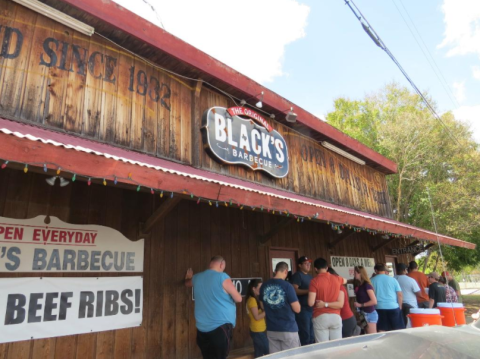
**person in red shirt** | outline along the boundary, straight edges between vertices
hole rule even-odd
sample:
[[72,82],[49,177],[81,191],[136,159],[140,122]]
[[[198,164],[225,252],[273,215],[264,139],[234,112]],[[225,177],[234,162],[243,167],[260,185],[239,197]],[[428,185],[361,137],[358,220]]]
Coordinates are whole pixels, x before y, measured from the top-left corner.
[[326,260],[322,258],[317,258],[314,263],[314,268],[317,275],[310,283],[308,298],[308,305],[314,306],[313,315],[313,323],[315,339],[317,343],[342,338],[342,320],[340,315],[340,311],[344,304],[345,297],[340,288],[347,280],[331,274],[327,272],[328,264]]
[[414,261],[409,262],[409,272],[407,275],[412,278],[416,281],[420,288],[420,295],[417,295],[418,308],[429,308],[429,296],[425,290],[430,285],[427,276],[422,272],[418,271],[418,264]]
[[[348,298],[348,293],[344,285],[339,288],[344,294],[344,304],[340,311],[340,315],[342,320],[342,338],[353,337],[357,328],[357,321],[351,309],[350,304]],[[333,268],[329,267],[327,271],[332,275],[339,276]],[[359,333],[360,332],[361,328],[358,328]]]

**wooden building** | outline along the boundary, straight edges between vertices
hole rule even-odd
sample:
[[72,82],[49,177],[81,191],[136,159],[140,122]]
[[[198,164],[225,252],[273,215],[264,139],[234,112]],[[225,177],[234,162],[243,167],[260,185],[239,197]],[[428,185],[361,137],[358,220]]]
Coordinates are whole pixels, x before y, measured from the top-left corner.
[[[371,258],[378,262],[409,261],[410,255],[392,255],[392,249],[437,242],[436,234],[394,221],[385,177],[396,172],[396,164],[323,122],[301,108],[109,0],[41,0],[50,8],[37,7],[38,0],[0,0],[0,164],[0,217],[25,220],[40,215],[53,216],[71,224],[101,225],[115,229],[134,242],[144,237],[142,324],[137,327],[0,344],[0,358],[198,358],[200,353],[195,343],[196,333],[191,290],[182,286],[186,268],[202,271],[212,256],[219,253],[227,259],[227,273],[233,278],[270,277],[275,258],[289,258],[294,269],[297,256]],[[0,278],[45,277],[109,277],[135,275],[140,273],[1,273]],[[251,346],[245,305],[238,305],[233,347],[237,349]],[[440,235],[437,240],[445,244],[473,248],[472,244]],[[50,185],[45,180],[58,175],[71,182],[64,187]],[[219,159],[218,148],[236,158],[237,165]],[[228,127],[233,118],[246,122],[236,130]],[[209,126],[216,126],[217,132],[216,142],[207,136]],[[263,91],[263,108],[261,112],[253,106]],[[297,121],[288,123],[286,117],[292,106]],[[86,25],[75,29],[67,15]],[[226,113],[226,108],[243,111],[241,116]],[[227,147],[221,149],[220,140],[226,141]],[[54,18],[55,10],[65,15]]]

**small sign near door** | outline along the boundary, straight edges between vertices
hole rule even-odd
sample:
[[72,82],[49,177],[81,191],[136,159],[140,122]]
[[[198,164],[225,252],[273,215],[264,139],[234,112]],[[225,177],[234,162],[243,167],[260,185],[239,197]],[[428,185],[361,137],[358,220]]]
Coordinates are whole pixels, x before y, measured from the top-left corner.
[[281,262],[283,262],[287,263],[288,267],[288,271],[290,271],[292,270],[292,266],[291,259],[289,258],[273,258],[272,261],[272,267],[274,271],[275,269],[277,264]]

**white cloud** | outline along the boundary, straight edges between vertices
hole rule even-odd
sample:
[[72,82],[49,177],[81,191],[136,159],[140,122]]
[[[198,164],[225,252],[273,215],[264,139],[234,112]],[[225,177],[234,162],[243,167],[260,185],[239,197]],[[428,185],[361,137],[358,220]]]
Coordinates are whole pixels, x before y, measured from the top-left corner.
[[478,66],[472,66],[472,70],[473,76],[475,79],[480,80],[480,67]]
[[463,106],[456,109],[452,111],[456,119],[458,119],[469,124],[470,124],[473,134],[474,139],[480,144],[480,105],[476,106]]
[[480,55],[480,1],[476,0],[444,0],[442,8],[445,16],[444,18],[445,26],[444,41],[438,46],[449,48],[446,56],[463,55],[473,53]]
[[294,0],[265,0],[261,1],[251,0],[234,1],[216,0],[177,0],[173,1],[163,0],[147,0],[158,12],[158,18],[146,1],[114,0],[119,4],[158,25],[160,19],[167,31],[196,47],[238,71],[261,83],[270,82],[276,77],[285,75],[282,69],[282,64],[285,52],[285,46],[305,36],[309,7]]
[[454,95],[457,100],[460,104],[462,102],[466,99],[465,90],[465,81],[461,81],[463,82],[455,82],[453,83],[453,87]]

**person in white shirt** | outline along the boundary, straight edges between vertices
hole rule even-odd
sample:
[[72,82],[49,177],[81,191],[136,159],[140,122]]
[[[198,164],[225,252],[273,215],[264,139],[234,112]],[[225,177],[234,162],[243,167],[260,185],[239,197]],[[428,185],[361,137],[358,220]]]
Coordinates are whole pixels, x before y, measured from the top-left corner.
[[417,301],[417,296],[421,295],[421,290],[417,283],[414,279],[407,276],[407,265],[403,263],[399,263],[396,267],[397,274],[395,277],[400,285],[402,292],[403,296],[403,300],[402,311],[404,318],[404,322],[407,323],[407,316],[410,312],[410,308],[418,308]]

